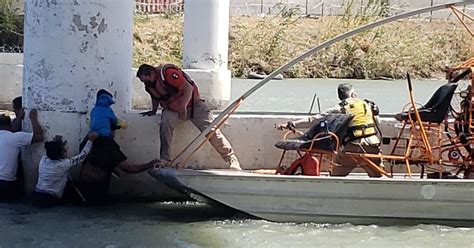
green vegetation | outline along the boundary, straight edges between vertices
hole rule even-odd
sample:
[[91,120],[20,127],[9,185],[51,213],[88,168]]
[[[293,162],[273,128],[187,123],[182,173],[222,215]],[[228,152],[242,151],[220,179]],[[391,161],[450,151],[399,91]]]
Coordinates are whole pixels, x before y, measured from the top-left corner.
[[[381,77],[394,78],[403,78],[407,71],[417,78],[443,78],[442,68],[447,64],[455,65],[473,56],[474,41],[456,20],[434,20],[430,22],[423,19],[410,19],[396,22],[371,30],[339,43],[299,63],[285,73],[285,77],[362,78],[372,79]],[[279,15],[262,17],[232,17],[230,23],[230,37],[229,67],[234,77],[244,77],[250,72],[269,73],[298,55],[324,41],[366,23],[371,22],[387,14],[387,9],[382,5],[369,5],[363,12],[354,14],[348,11],[341,17],[307,18],[303,17],[293,10],[282,8]],[[134,39],[135,50],[134,61],[135,67],[143,62],[154,63],[172,62],[180,64],[182,57],[182,30],[183,18],[176,14],[173,18],[156,16],[150,17],[137,16],[135,24]]]
[[[440,20],[410,19],[392,23],[366,32],[339,43],[299,63],[284,73],[286,77],[335,78],[403,78],[406,72],[410,72],[415,78],[443,78],[442,70],[446,64],[455,65],[473,56],[474,40],[456,20]],[[250,72],[269,73],[298,55],[322,42],[361,25],[371,22],[390,14],[386,0],[369,0],[354,14],[352,6],[356,0],[347,0],[345,4],[346,8],[342,16],[317,18],[302,17],[301,8],[289,8],[283,4],[275,5],[271,11],[277,15],[262,17],[232,17],[230,23],[230,34],[229,67],[234,77],[244,77]],[[144,62],[155,64],[166,62],[180,64],[182,60],[183,18],[181,14],[172,11],[160,16],[135,15],[134,40],[134,67]],[[0,0],[0,47],[23,47],[23,18],[12,6],[12,0]]]
[[[473,39],[456,20],[434,20],[430,22],[424,19],[410,19],[396,22],[371,30],[334,45],[299,63],[284,73],[286,77],[333,78],[403,78],[406,72],[410,72],[415,78],[440,78],[444,76],[442,70],[446,64],[455,65],[473,56],[474,52]],[[342,33],[390,14],[386,0],[368,0],[357,12],[353,12],[353,5],[360,1],[346,0],[344,15],[337,17],[310,18],[303,17],[300,8],[290,8],[281,4],[275,5],[271,11],[277,15],[261,17],[234,17],[230,19],[229,50],[229,67],[234,77],[246,77],[250,72],[269,73],[298,55],[319,44]],[[134,42],[134,67],[144,62],[155,64],[166,62],[180,64],[183,56],[183,18],[181,14],[171,11],[159,16],[135,15]],[[12,4],[13,0],[0,0],[0,47],[23,47],[23,16],[18,14]]]
[[141,14],[135,14],[135,23],[133,36],[134,38],[134,66],[137,67],[144,62],[155,64],[162,62],[181,64],[182,58],[183,18],[179,16],[172,17],[172,15],[158,16],[151,17]]
[[0,46],[11,47],[22,47],[23,41],[23,16],[19,15],[15,9],[13,9],[12,0],[0,0]]

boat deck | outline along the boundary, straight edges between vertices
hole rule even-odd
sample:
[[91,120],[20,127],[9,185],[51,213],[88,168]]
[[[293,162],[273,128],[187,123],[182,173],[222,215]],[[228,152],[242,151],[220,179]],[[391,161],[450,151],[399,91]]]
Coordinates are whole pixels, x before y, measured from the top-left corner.
[[393,178],[382,177],[380,178],[372,178],[367,175],[367,173],[351,173],[347,176],[341,177],[330,176],[328,172],[321,172],[320,176],[289,175],[275,175],[275,170],[271,169],[248,170],[238,171],[227,169],[210,169],[196,170],[186,169],[180,171],[187,171],[183,174],[198,174],[205,175],[228,176],[233,176],[256,177],[274,177],[297,178],[306,178],[304,179],[313,178],[323,178],[333,180],[349,180],[353,179],[385,181],[401,180],[418,181],[436,180],[445,181],[474,181],[474,179],[464,179],[462,174],[458,175],[458,179],[447,179],[431,178],[427,178],[428,175],[425,173],[423,178],[420,178],[420,173],[414,173],[410,179],[406,173],[393,173]]

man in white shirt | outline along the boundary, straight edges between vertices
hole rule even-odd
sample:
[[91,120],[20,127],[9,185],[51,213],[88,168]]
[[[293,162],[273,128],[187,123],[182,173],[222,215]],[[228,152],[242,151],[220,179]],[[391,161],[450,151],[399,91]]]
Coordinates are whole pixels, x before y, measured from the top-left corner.
[[29,114],[33,129],[33,133],[21,132],[11,132],[12,126],[10,117],[5,115],[0,115],[0,201],[5,200],[11,200],[17,198],[21,195],[23,185],[19,185],[16,177],[18,166],[18,155],[22,147],[28,146],[33,143],[39,142],[43,140],[43,131],[38,122],[37,114],[37,110],[31,110]]
[[66,141],[63,141],[61,136],[57,136],[51,141],[45,143],[46,155],[40,160],[38,180],[34,193],[33,191],[33,204],[39,207],[50,207],[54,205],[59,204],[63,201],[63,194],[68,182],[69,170],[74,166],[78,165],[84,161],[92,148],[92,142],[98,137],[98,133],[89,133],[87,142],[81,153],[71,158],[67,159],[66,145]]

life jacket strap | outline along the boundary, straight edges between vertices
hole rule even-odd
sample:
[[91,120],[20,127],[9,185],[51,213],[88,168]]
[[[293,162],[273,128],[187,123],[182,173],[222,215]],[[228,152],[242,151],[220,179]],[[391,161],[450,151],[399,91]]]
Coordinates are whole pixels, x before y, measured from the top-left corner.
[[377,126],[373,123],[369,123],[371,124],[365,124],[353,126],[349,127],[350,132],[351,131],[355,131],[359,130],[364,131],[366,129],[375,127]]
[[[369,137],[377,133],[376,128],[375,130],[376,125],[374,123],[370,123],[370,124],[361,125],[353,126],[348,128],[349,132],[349,134],[346,140],[345,139],[345,143],[359,139]],[[368,128],[373,128],[373,132],[367,133],[366,132]],[[356,134],[357,131],[361,131],[361,134],[357,135]]]

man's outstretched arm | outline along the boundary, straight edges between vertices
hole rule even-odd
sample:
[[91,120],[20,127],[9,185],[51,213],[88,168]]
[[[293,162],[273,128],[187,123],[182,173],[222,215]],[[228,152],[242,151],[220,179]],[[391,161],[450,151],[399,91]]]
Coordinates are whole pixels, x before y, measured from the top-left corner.
[[152,110],[140,113],[141,115],[146,116],[152,116],[156,114],[158,109],[159,104],[157,100],[153,97],[152,93],[148,90],[147,91],[151,98],[152,106]]
[[118,167],[123,171],[129,174],[134,174],[139,173],[154,167],[154,165],[158,163],[160,161],[158,160],[153,160],[147,163],[135,165],[133,165],[127,160],[126,160],[121,163],[120,163]]

